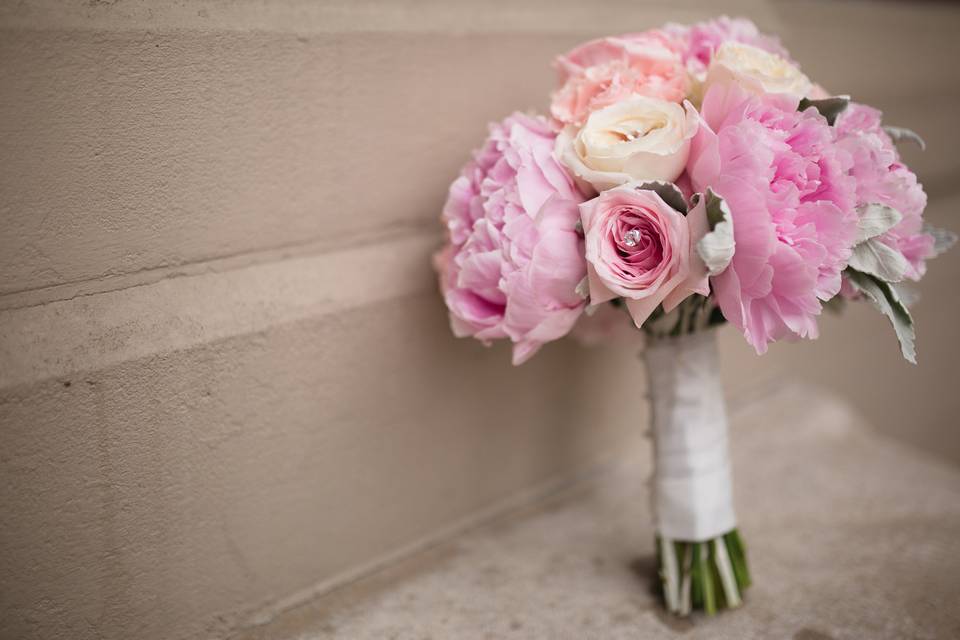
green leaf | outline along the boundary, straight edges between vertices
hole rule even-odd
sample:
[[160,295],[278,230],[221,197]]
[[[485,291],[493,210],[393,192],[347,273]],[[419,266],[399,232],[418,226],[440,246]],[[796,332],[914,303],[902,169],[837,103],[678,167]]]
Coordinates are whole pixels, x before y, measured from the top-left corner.
[[910,266],[907,260],[900,251],[884,243],[878,238],[872,238],[855,246],[847,265],[858,271],[872,275],[886,282],[898,282],[903,279]]
[[897,224],[902,220],[902,215],[897,209],[878,203],[870,203],[857,206],[858,220],[858,233],[855,245],[882,234]]
[[934,238],[934,249],[935,255],[939,255],[950,249],[957,242],[957,234],[949,230],[935,227],[929,224],[925,224],[923,231]]
[[837,118],[847,107],[850,101],[850,97],[843,95],[820,99],[812,99],[804,98],[800,100],[798,107],[798,111],[804,111],[810,107],[814,107],[827,121],[831,126],[834,125]]
[[686,214],[688,210],[687,204],[681,191],[675,184],[664,181],[649,181],[633,183],[630,186],[636,190],[646,190],[653,191],[658,194],[665,203],[681,213]]
[[920,135],[908,128],[892,126],[882,126],[884,130],[896,144],[902,141],[906,141],[911,142],[919,146],[922,151],[926,149],[926,143]]
[[714,276],[723,272],[731,261],[735,251],[735,243],[732,214],[724,199],[708,188],[704,196],[707,221],[710,231],[699,240],[696,246],[697,252],[706,265],[709,275]]
[[851,284],[868,298],[890,320],[899,341],[903,357],[909,362],[916,364],[915,335],[913,320],[908,310],[899,297],[897,292],[890,284],[879,279],[874,276],[849,268],[844,273]]

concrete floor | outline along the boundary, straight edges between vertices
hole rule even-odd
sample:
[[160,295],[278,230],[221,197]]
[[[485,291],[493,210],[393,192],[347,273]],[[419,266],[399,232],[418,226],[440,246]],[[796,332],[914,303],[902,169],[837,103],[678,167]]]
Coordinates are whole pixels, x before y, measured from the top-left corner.
[[738,510],[755,581],[744,608],[712,618],[676,619],[662,612],[653,585],[653,534],[645,485],[650,452],[647,441],[638,441],[629,454],[535,505],[530,505],[285,612],[264,625],[247,629],[236,640],[286,639],[317,640],[333,638],[418,640],[502,638],[601,639],[631,638],[849,640],[960,638],[960,469],[874,431],[843,401],[801,386],[789,386],[735,404],[731,412]]

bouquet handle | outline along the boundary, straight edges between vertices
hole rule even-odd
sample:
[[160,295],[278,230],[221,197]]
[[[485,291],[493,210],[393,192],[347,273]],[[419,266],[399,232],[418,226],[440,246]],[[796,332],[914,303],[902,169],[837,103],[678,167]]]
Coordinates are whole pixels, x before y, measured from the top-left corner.
[[652,435],[654,443],[653,510],[656,518],[658,566],[667,610],[679,615],[688,615],[699,608],[710,615],[723,608],[734,608],[743,603],[742,592],[751,584],[743,542],[736,527],[728,443],[728,425],[720,374],[715,330],[704,330],[675,337],[651,339],[644,354],[650,392]]

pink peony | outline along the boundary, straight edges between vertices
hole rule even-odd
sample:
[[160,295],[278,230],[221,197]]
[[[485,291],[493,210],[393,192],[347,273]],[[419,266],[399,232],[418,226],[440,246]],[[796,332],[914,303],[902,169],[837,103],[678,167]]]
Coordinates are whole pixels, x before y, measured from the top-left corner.
[[881,113],[877,110],[861,104],[851,103],[839,117],[836,126],[839,136],[838,144],[852,155],[853,163],[849,173],[856,179],[857,204],[879,203],[892,207],[902,214],[902,221],[880,237],[881,241],[898,250],[907,258],[910,267],[905,276],[918,281],[926,271],[926,260],[934,255],[934,238],[923,231],[922,213],[926,205],[926,196],[915,175],[902,163],[891,139],[881,128]]
[[544,119],[516,113],[490,128],[490,136],[451,186],[442,217],[448,229],[449,243],[434,257],[454,333],[459,337],[471,336],[485,342],[506,337],[514,341],[513,364],[523,363],[544,343],[562,337],[573,327],[585,303],[574,291],[585,274],[582,240],[574,229],[579,215],[577,205],[583,198],[570,177],[552,157],[555,136]]
[[601,192],[596,198],[580,205],[581,217],[586,238],[586,257],[591,306],[622,296],[636,326],[640,326],[660,303],[668,312],[695,291],[708,295],[709,291],[705,270],[694,266],[695,257],[694,244],[706,231],[706,215],[701,215],[702,228],[692,233],[687,217],[667,204],[656,192],[627,185]]
[[747,340],[761,354],[769,342],[792,335],[814,339],[818,334],[816,317],[821,311],[821,301],[831,299],[841,288],[841,272],[850,256],[857,229],[855,181],[850,175],[851,156],[835,143],[835,132],[813,107],[797,113],[796,102],[785,98],[751,96],[734,85],[707,90],[702,111],[704,121],[693,143],[688,170],[694,190],[702,191],[709,187],[725,199],[732,213],[736,250],[729,268],[713,278],[714,291],[725,318],[743,331]]
[[591,113],[634,95],[642,95],[674,102],[682,101],[687,91],[687,80],[681,60],[679,41],[662,31],[650,31],[644,33],[602,38],[584,43],[556,60],[555,65],[559,73],[560,88],[553,94],[550,111],[553,117],[562,124],[582,125]]
[[683,43],[683,52],[682,59],[689,73],[699,80],[703,80],[714,54],[721,44],[731,41],[750,45],[778,55],[789,61],[789,55],[777,38],[761,34],[753,22],[744,18],[731,18],[723,16],[718,18],[689,26],[674,24],[670,24],[665,27],[666,32]]

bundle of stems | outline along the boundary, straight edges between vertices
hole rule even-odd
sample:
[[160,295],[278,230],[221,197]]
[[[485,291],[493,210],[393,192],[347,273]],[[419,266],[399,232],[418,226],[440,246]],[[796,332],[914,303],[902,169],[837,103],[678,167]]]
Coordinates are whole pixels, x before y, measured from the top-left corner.
[[736,528],[719,537],[703,542],[693,542],[674,540],[657,536],[658,567],[666,608],[671,612],[684,617],[695,610],[702,610],[710,616],[725,608],[736,608],[743,603],[742,593],[751,583],[744,546]]

